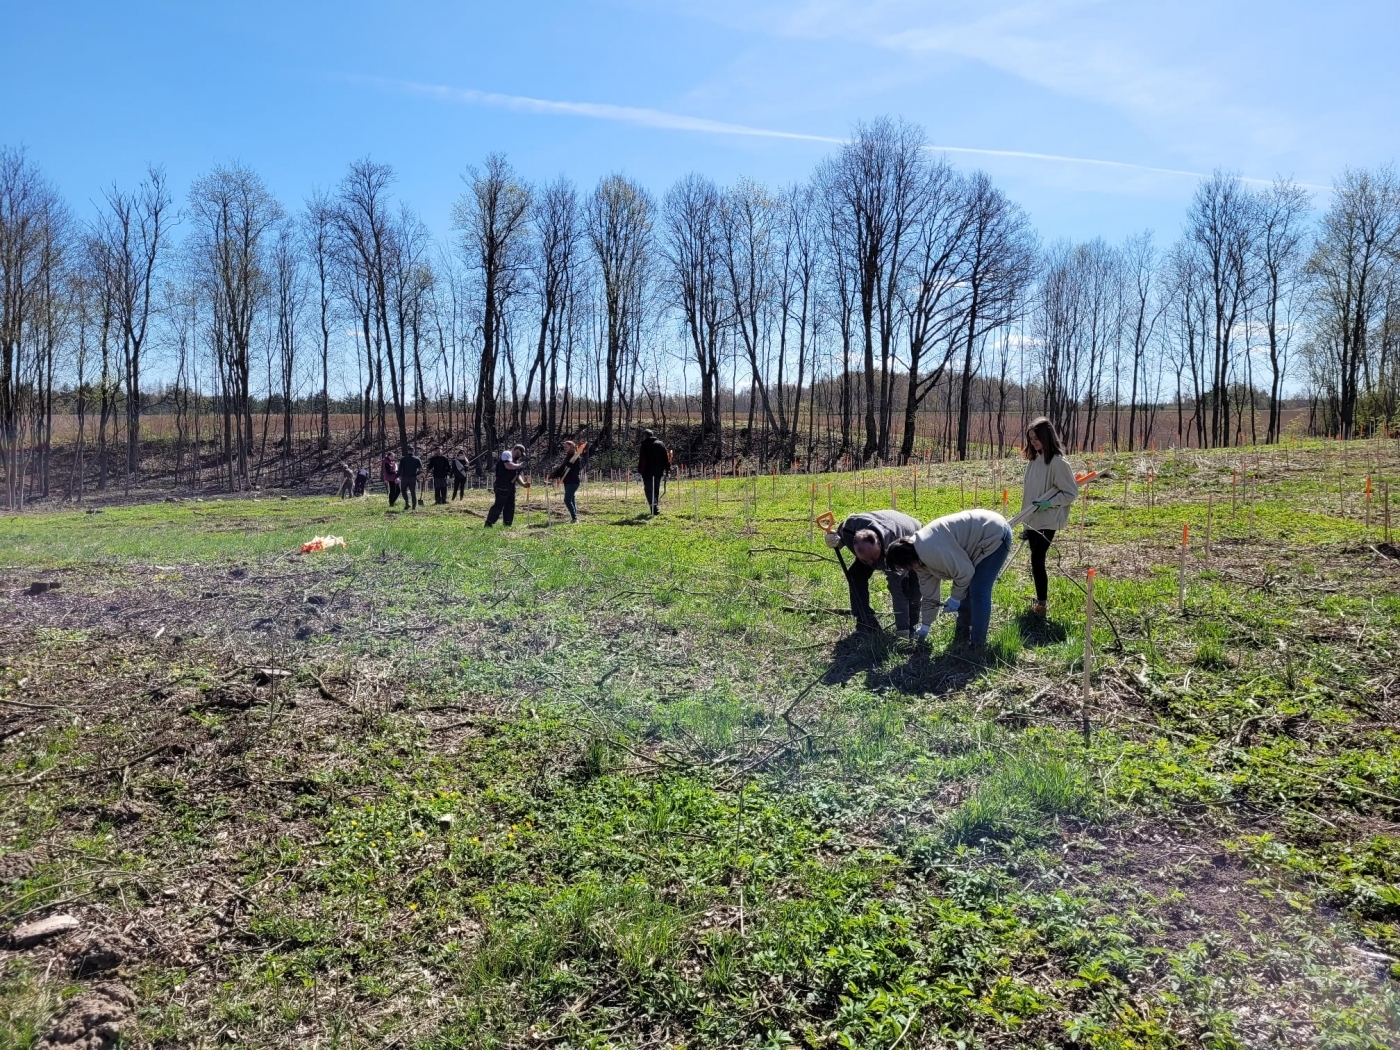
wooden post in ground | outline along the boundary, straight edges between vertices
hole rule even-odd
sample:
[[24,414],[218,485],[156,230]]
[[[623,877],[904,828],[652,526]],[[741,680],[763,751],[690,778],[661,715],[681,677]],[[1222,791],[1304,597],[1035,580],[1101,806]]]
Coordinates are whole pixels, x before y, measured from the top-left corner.
[[1213,493],[1208,495],[1207,516],[1205,530],[1204,557],[1207,569],[1210,565],[1211,553],[1211,542],[1213,510]]
[[1081,698],[1081,723],[1084,740],[1087,745],[1090,739],[1089,709],[1092,696],[1093,624],[1094,592],[1095,571],[1092,567],[1087,570],[1083,664],[1083,676]]
[[815,540],[815,521],[816,483],[812,482],[810,488],[809,523],[809,543]]
[[1232,520],[1236,514],[1237,510],[1238,469],[1232,469],[1231,511]]
[[898,510],[897,490],[894,478],[892,478],[890,484],[891,506],[892,510]]
[[913,507],[916,513],[918,510],[918,470],[916,465],[911,467],[911,477],[912,491]]
[[1122,514],[1122,525],[1126,528],[1128,521],[1129,481],[1129,476],[1125,469]]
[[1180,556],[1179,577],[1179,614],[1184,614],[1187,570],[1187,556],[1189,540],[1189,522],[1184,522],[1183,527]]
[[1087,505],[1089,497],[1089,490],[1086,486],[1081,503],[1081,514],[1079,534],[1079,546],[1080,564],[1085,564],[1085,537],[1087,510]]
[[1384,542],[1389,543],[1391,539],[1390,504],[1389,481],[1383,481],[1382,485]]
[[828,512],[833,512],[832,489],[832,482],[827,482]]
[[1250,540],[1254,539],[1255,514],[1255,505],[1257,498],[1257,477],[1246,479],[1246,484],[1250,494],[1249,501],[1248,534]]
[[1368,533],[1371,526],[1372,483],[1370,475],[1367,475],[1365,482],[1365,527]]
[[1008,516],[1008,508],[1009,490],[1003,487],[1002,496],[1002,515],[1004,518]]

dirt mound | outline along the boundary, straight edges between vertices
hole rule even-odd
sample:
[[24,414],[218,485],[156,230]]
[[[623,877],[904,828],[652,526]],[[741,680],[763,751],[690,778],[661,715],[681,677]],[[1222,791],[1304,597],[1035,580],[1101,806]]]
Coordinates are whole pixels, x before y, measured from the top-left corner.
[[61,1017],[35,1045],[35,1050],[106,1050],[117,1045],[123,1025],[128,1021],[136,1005],[135,995],[120,982],[104,982],[72,1000]]

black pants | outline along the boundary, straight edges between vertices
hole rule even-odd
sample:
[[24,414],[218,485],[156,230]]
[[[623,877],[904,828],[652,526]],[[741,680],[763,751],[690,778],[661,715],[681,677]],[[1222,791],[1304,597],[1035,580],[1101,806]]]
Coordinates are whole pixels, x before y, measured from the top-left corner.
[[453,489],[451,498],[454,500],[464,497],[467,481],[466,475],[458,477],[454,477]]
[[420,505],[421,501],[418,494],[418,488],[417,477],[413,478],[404,478],[401,483],[405,505],[406,509],[413,509]]
[[448,482],[446,477],[438,478],[434,476],[434,504],[444,504],[448,502]]
[[651,514],[658,514],[664,475],[658,474],[644,474],[642,478],[644,487],[644,492]]
[[389,499],[389,503],[391,507],[395,506],[401,494],[401,486],[399,482],[387,482]]
[[495,489],[495,499],[486,519],[485,527],[492,527],[498,519],[503,520],[505,526],[510,527],[513,523],[515,513],[516,495],[516,489],[513,485],[510,489]]
[[1055,530],[1041,530],[1027,529],[1025,534],[1030,553],[1031,567],[1037,602],[1043,604],[1048,601],[1048,576],[1046,566],[1046,554],[1055,535]]

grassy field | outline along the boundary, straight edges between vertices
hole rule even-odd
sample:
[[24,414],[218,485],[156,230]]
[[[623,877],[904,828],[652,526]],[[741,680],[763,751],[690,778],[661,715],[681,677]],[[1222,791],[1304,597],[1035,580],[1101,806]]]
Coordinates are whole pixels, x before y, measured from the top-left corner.
[[[726,1048],[730,1047],[1400,1047],[1400,555],[1364,517],[1363,476],[1397,478],[1395,448],[1251,453],[1097,457],[1093,499],[1056,542],[1050,619],[1031,619],[1025,549],[998,581],[991,650],[979,657],[951,648],[951,624],[939,621],[928,646],[853,636],[839,570],[809,529],[810,504],[838,513],[898,503],[924,520],[972,502],[1018,509],[1018,464],[932,467],[879,474],[672,485],[661,519],[640,518],[640,491],[585,487],[583,524],[547,523],[539,489],[513,530],[483,530],[483,493],[447,507],[388,513],[382,500],[283,499],[171,503],[0,519],[0,930],[51,913],[77,917],[79,929],[31,948],[0,947],[0,1050],[30,1046],[97,987],[130,1046]],[[1087,566],[1097,570],[1092,696],[1081,696]],[[347,547],[303,557],[299,544],[320,532],[344,535]],[[1183,608],[1178,577],[1182,522],[1193,530]]]

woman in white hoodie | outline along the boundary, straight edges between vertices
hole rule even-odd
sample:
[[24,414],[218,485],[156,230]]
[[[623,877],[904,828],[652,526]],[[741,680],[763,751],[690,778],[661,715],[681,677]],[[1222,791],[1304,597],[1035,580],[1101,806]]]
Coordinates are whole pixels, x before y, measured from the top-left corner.
[[1048,577],[1046,569],[1046,554],[1056,533],[1068,524],[1071,506],[1079,494],[1073,470],[1061,454],[1060,442],[1053,424],[1043,416],[1032,421],[1028,429],[1023,453],[1029,462],[1023,486],[1022,509],[1035,506],[1035,510],[1024,522],[1025,536],[1030,552],[1031,568],[1036,594],[1033,612],[1042,616],[1046,611],[1048,596]]
[[944,611],[957,614],[956,642],[964,642],[978,649],[986,644],[990,621],[993,584],[1011,552],[1012,532],[1005,519],[993,510],[973,509],[940,517],[909,537],[890,543],[885,556],[886,565],[899,572],[912,571],[918,574],[922,599],[922,621],[914,636],[919,639],[925,638],[937,613],[943,580],[950,581],[950,597],[941,605]]

